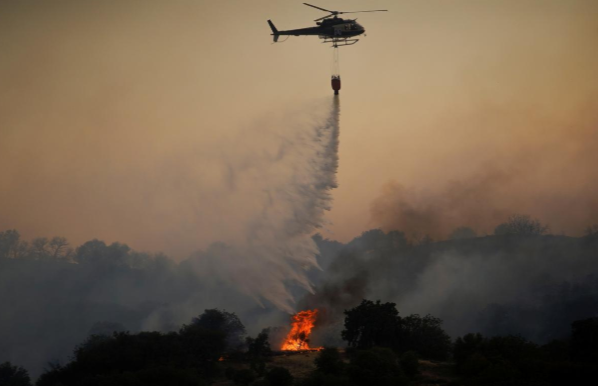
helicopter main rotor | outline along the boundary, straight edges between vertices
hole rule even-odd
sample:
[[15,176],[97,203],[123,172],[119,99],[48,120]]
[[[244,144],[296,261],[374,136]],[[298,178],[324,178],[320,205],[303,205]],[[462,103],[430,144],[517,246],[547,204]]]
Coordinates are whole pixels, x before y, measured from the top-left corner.
[[333,11],[322,8],[311,4],[306,3],[302,3],[308,6],[325,12],[329,12],[330,14],[326,16],[316,19],[313,21],[318,21],[326,19],[331,17],[335,17],[338,15],[352,13],[374,12],[384,12],[389,10],[376,10],[354,11]]

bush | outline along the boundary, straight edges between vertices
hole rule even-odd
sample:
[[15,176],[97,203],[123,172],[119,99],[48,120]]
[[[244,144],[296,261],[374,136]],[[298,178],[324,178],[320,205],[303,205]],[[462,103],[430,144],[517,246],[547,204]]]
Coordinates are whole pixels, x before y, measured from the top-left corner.
[[598,318],[590,318],[588,319],[576,321],[572,323],[571,344],[571,355],[573,360],[581,362],[592,363],[598,365]]
[[233,377],[233,380],[235,384],[244,385],[244,386],[248,385],[253,382],[256,378],[256,375],[252,370],[248,369],[237,370]]
[[408,351],[403,354],[400,359],[400,364],[404,374],[410,377],[419,374],[419,362],[418,357],[416,353],[412,351]]
[[354,382],[358,385],[363,386],[369,386],[373,385],[382,386],[391,385],[396,386],[406,384],[404,376],[397,359],[391,349],[378,347],[367,350],[359,350],[354,354],[349,367],[349,374]]
[[189,386],[203,386],[208,384],[192,369],[181,369],[173,367],[167,367],[163,366],[134,372],[117,373],[103,376],[92,380],[94,377],[90,374],[87,379],[87,384],[84,380],[83,385],[113,386],[117,385],[122,386],[161,386],[166,385]]
[[262,359],[255,359],[251,361],[250,366],[253,371],[260,377],[264,375],[266,370],[266,364],[264,360]]
[[237,370],[232,367],[227,367],[224,372],[226,378],[230,380],[233,380],[234,376],[235,375]]
[[319,372],[313,372],[311,376],[298,382],[297,386],[355,386],[355,383],[352,382],[349,377],[345,376],[338,375],[326,374]]
[[282,367],[274,367],[266,374],[265,378],[271,385],[282,386],[288,386],[293,384],[293,377],[287,369]]
[[337,348],[327,347],[320,351],[319,356],[314,360],[317,370],[325,374],[340,374],[344,368],[344,364]]

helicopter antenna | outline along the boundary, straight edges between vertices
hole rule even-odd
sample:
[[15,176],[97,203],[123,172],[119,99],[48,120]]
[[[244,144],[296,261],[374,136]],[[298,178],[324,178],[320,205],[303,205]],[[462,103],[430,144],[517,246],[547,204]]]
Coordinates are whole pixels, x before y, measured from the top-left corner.
[[353,11],[333,11],[322,8],[311,4],[306,3],[302,3],[308,6],[325,12],[329,12],[330,14],[326,16],[316,19],[313,21],[318,21],[329,18],[334,16],[335,17],[338,15],[352,13],[373,12],[385,12],[389,10],[375,10]]

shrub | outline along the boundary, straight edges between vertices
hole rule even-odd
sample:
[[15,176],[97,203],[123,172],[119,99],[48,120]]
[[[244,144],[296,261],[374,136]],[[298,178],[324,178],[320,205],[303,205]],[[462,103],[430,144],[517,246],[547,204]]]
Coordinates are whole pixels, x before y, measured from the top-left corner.
[[571,344],[571,356],[575,361],[598,364],[598,318],[591,318],[583,320],[579,320],[572,323]]
[[237,384],[246,386],[253,382],[256,378],[256,375],[252,370],[248,369],[241,369],[243,370],[239,370],[234,374],[233,379],[234,383]]
[[293,377],[287,369],[282,367],[274,367],[266,374],[265,378],[271,385],[282,386],[288,386],[293,384]]
[[224,372],[226,378],[230,380],[233,380],[235,374],[237,370],[231,367],[227,367]]
[[326,374],[319,372],[313,372],[311,376],[298,382],[297,385],[300,386],[356,386],[346,375],[341,376],[341,375]]
[[331,347],[327,347],[320,351],[319,355],[314,361],[317,369],[321,372],[327,374],[340,374],[344,367],[344,363],[343,363],[338,349]]
[[405,382],[404,376],[397,359],[391,349],[378,347],[367,350],[359,350],[354,354],[349,367],[349,374],[354,382],[358,385],[368,386],[373,385],[382,386],[389,385],[403,385]]
[[406,376],[413,376],[419,373],[419,363],[417,353],[412,351],[408,351],[401,355],[400,362],[401,367]]
[[264,360],[262,359],[255,359],[251,361],[250,366],[253,371],[260,377],[264,375],[266,370],[266,364]]

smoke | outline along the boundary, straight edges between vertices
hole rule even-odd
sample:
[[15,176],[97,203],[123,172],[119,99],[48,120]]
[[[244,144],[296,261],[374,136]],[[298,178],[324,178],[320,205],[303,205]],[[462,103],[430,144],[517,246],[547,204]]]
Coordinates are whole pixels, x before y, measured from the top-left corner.
[[[570,123],[546,122],[534,126],[544,128],[538,133],[531,123],[525,128],[526,132],[509,134],[512,138],[507,153],[499,143],[485,144],[489,159],[472,167],[479,161],[466,155],[455,154],[456,161],[474,171],[459,173],[445,182],[431,181],[417,185],[409,185],[394,181],[387,183],[370,206],[371,224],[386,230],[399,230],[416,239],[428,235],[435,239],[445,239],[455,228],[465,226],[473,228],[478,234],[491,234],[496,226],[515,213],[531,215],[549,226],[553,233],[575,235],[581,235],[587,226],[598,222],[598,202],[596,198],[598,187],[596,169],[592,166],[598,163],[598,155],[594,150],[598,144],[597,116],[594,112],[581,107]],[[491,125],[500,127],[502,118],[498,117]]]
[[[443,328],[454,338],[474,331],[490,335],[519,334],[538,343],[542,343],[567,336],[573,321],[596,316],[598,301],[598,271],[594,263],[598,244],[596,236],[580,238],[561,236],[490,236],[417,245],[410,244],[404,233],[372,230],[343,246],[340,251],[332,251],[335,260],[317,285],[315,294],[305,296],[301,302],[306,308],[317,307],[323,316],[313,338],[315,344],[343,345],[339,334],[343,327],[344,311],[355,307],[364,299],[394,302],[402,316],[416,313],[422,315],[431,314],[444,320]],[[330,241],[320,240],[320,249],[325,250]]]

